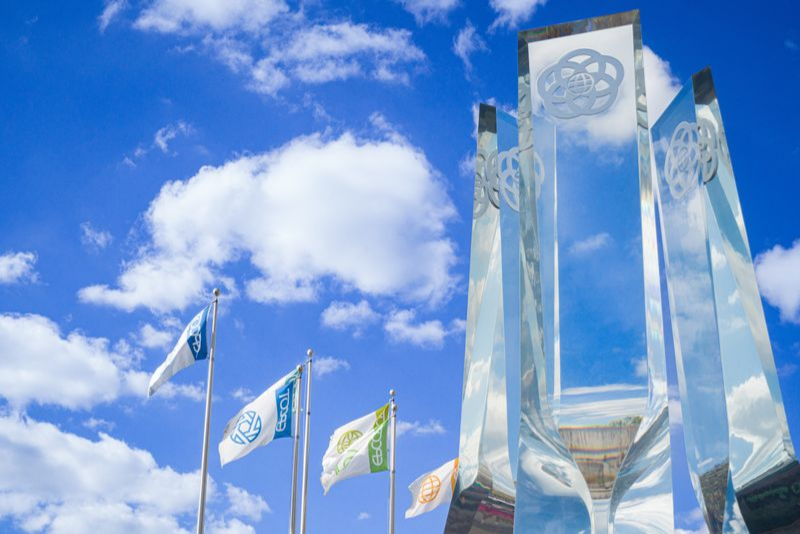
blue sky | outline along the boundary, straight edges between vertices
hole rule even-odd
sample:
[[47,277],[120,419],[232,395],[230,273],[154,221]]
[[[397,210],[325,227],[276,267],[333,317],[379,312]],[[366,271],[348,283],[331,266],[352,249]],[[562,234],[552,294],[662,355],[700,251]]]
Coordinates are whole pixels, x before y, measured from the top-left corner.
[[[0,531],[83,532],[103,523],[109,532],[164,532],[193,529],[202,426],[204,364],[183,371],[153,399],[145,402],[142,382],[162,360],[182,327],[207,302],[213,285],[223,286],[211,444],[248,395],[259,393],[299,363],[310,345],[320,357],[314,391],[309,532],[378,532],[385,526],[388,479],[384,474],[347,480],[323,497],[318,480],[321,457],[333,428],[385,404],[389,387],[397,389],[402,433],[398,446],[398,509],[405,509],[409,482],[457,455],[473,187],[468,157],[474,150],[474,105],[489,98],[508,108],[516,101],[516,30],[641,7],[644,40],[657,60],[649,98],[666,100],[695,70],[712,65],[752,249],[759,256],[758,273],[790,425],[795,439],[800,425],[800,233],[797,180],[800,43],[797,7],[785,0],[759,11],[719,2],[617,2],[506,0],[414,0],[353,3],[269,0],[119,0],[107,3],[20,2],[5,6],[0,24],[0,199],[0,333]],[[210,519],[214,532],[269,532],[287,528],[291,444],[285,439],[221,470],[215,453],[211,457]],[[682,458],[682,441],[674,435],[676,508],[681,528],[699,529]],[[398,532],[440,532],[446,509],[408,521],[398,518]],[[620,373],[637,375],[634,362]]]

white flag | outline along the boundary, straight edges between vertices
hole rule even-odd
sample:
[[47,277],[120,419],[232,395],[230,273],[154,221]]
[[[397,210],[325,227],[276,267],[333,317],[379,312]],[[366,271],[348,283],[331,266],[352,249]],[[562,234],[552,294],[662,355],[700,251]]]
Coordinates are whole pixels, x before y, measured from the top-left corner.
[[240,410],[228,423],[225,428],[223,438],[218,447],[222,466],[248,454],[258,447],[266,445],[275,439],[294,436],[294,413],[297,408],[298,384],[299,373],[295,370],[278,381],[252,402]]
[[412,497],[412,504],[404,514],[407,519],[430,511],[445,503],[450,503],[456,485],[458,466],[458,458],[447,463],[437,469],[418,478],[409,487]]
[[329,446],[323,458],[323,471],[321,480],[326,495],[331,486],[340,481],[360,475],[389,470],[389,446],[388,442],[389,420],[389,403],[378,410],[338,428],[331,437]]
[[148,389],[148,397],[152,396],[156,390],[179,371],[191,365],[197,361],[206,359],[208,355],[208,343],[206,333],[207,320],[211,306],[208,306],[199,312],[184,330],[176,345],[166,359],[156,370],[151,378]]

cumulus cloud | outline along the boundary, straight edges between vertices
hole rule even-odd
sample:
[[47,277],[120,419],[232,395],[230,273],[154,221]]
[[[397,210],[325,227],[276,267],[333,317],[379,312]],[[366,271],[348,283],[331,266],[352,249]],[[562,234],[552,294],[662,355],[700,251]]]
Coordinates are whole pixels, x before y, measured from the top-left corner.
[[332,357],[319,357],[314,359],[312,368],[314,376],[317,378],[321,378],[327,375],[340,370],[350,370],[350,363],[345,360]]
[[127,0],[106,0],[104,9],[98,19],[98,25],[100,33],[104,33],[108,27],[122,12],[128,5]]
[[487,47],[485,42],[477,32],[472,23],[468,20],[464,28],[462,28],[454,39],[453,44],[453,51],[462,61],[464,65],[465,71],[468,77],[472,74],[473,67],[471,61],[471,56],[477,52],[486,51]]
[[490,5],[498,16],[491,26],[490,31],[500,27],[504,27],[516,29],[519,25],[532,17],[538,7],[545,4],[547,0],[490,0]]
[[647,46],[643,46],[646,91],[648,108],[648,119],[651,126],[657,120],[681,88],[681,82],[672,72],[669,62],[660,57]]
[[455,262],[455,245],[445,234],[446,224],[455,217],[455,210],[436,171],[421,151],[400,138],[363,140],[348,132],[332,140],[317,134],[298,138],[281,147],[260,155],[242,157],[218,167],[204,167],[191,179],[166,183],[144,216],[151,241],[141,249],[137,258],[125,264],[115,287],[94,284],[79,291],[80,300],[130,311],[143,306],[159,313],[183,308],[202,299],[212,281],[221,279],[224,265],[246,257],[258,274],[245,282],[247,297],[262,303],[311,301],[327,281],[369,295],[397,297],[406,301],[437,303],[448,297],[456,280],[450,270]]
[[337,330],[342,330],[353,329],[354,335],[359,336],[366,327],[380,319],[380,315],[374,311],[366,300],[361,300],[358,304],[347,302],[334,301],[321,313],[321,321],[324,326]]
[[455,319],[448,328],[439,320],[431,320],[423,322],[416,322],[416,310],[408,310],[395,310],[388,315],[384,324],[384,330],[393,342],[403,342],[426,348],[438,348],[442,346],[445,338],[449,335],[462,332],[464,327],[464,321]]
[[360,521],[370,519],[370,514],[366,512],[362,512],[358,514],[357,519]]
[[414,15],[416,22],[421,25],[433,21],[437,21],[442,22],[446,21],[448,14],[454,9],[459,6],[459,0],[395,0],[402,5],[405,10]]
[[421,423],[418,421],[411,422],[402,420],[397,421],[397,436],[399,437],[403,435],[418,436],[433,435],[442,435],[446,433],[446,430],[440,421],[431,419],[426,423]]
[[140,14],[134,24],[136,28],[147,31],[154,31],[164,33],[189,33],[211,31],[226,31],[261,32],[269,22],[279,15],[288,11],[288,5],[282,0],[153,0]]
[[231,396],[235,399],[241,401],[245,403],[249,403],[255,400],[256,396],[249,388],[241,387],[231,392]]
[[177,340],[176,331],[171,329],[163,330],[159,329],[148,323],[143,325],[140,329],[137,338],[138,343],[144,347],[149,348],[169,349]]
[[251,44],[228,36],[208,37],[203,40],[206,49],[232,71],[247,76],[247,89],[261,94],[273,96],[293,83],[315,85],[355,78],[368,78],[382,82],[408,84],[410,80],[408,69],[425,62],[426,56],[411,40],[412,34],[405,29],[382,28],[345,21],[331,24],[304,25],[285,35],[274,36],[268,44],[268,52],[262,55]]
[[[102,433],[96,442],[62,431],[52,424],[4,415],[0,417],[0,447],[4,460],[0,465],[0,520],[9,520],[23,530],[33,532],[45,531],[52,534],[89,534],[97,532],[180,533],[189,532],[181,527],[182,519],[192,517],[195,510],[199,473],[179,473],[168,467],[159,466],[148,451],[133,448],[124,442]],[[231,509],[229,513],[256,520],[266,503],[262,499],[234,486],[225,486],[249,505],[239,509]],[[216,484],[210,480],[209,504],[214,505],[217,491]]]
[[584,255],[596,252],[610,245],[613,241],[609,233],[603,232],[588,237],[582,240],[577,241],[571,244],[569,248],[569,252],[576,255]]
[[112,235],[108,232],[97,229],[89,222],[85,222],[80,225],[81,233],[81,243],[87,250],[95,252],[102,250],[109,246],[113,240]]
[[9,252],[0,256],[0,285],[7,284],[14,284],[28,282],[37,282],[38,276],[35,270],[35,265],[38,258],[36,254],[32,252]]
[[272,510],[263,498],[257,495],[250,494],[245,490],[228,483],[224,483],[227,498],[229,502],[228,513],[235,516],[245,518],[255,522],[260,521],[264,513],[271,513]]
[[785,249],[781,245],[777,245],[771,249],[758,255],[755,260],[755,267],[758,284],[761,292],[766,301],[780,311],[781,320],[800,325],[800,240],[796,240],[789,249]]
[[[0,359],[0,395],[18,410],[31,403],[60,406],[70,409],[87,409],[99,404],[110,402],[124,395],[142,397],[146,394],[149,374],[131,368],[138,360],[138,355],[123,342],[112,346],[106,338],[90,338],[76,330],[63,337],[59,328],[53,321],[39,315],[21,315],[1,314],[0,319],[0,339],[4,339]],[[202,400],[202,390],[196,385],[169,384],[162,398],[181,396],[197,400]]]
[[189,124],[183,121],[178,121],[177,123],[168,125],[158,130],[154,136],[154,146],[158,148],[163,153],[168,153],[169,149],[169,143],[180,135],[187,135],[193,133],[193,127]]

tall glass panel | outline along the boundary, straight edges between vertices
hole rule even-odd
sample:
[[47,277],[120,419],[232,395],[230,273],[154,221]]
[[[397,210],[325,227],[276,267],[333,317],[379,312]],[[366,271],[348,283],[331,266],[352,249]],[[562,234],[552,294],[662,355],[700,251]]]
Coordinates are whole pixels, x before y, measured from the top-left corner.
[[800,470],[789,434],[784,409],[726,140],[710,69],[696,73],[653,127],[653,133],[670,297],[688,457],[694,484],[711,532],[800,532]]
[[[466,335],[464,385],[462,403],[458,483],[448,515],[445,532],[460,533],[512,533],[515,492],[509,442],[516,444],[517,427],[510,435],[508,420],[519,421],[519,386],[513,383],[519,376],[519,185],[516,120],[512,117],[482,103],[479,112],[478,139]],[[517,401],[509,401],[509,393]],[[508,372],[512,382],[506,381]]]
[[519,32],[519,113],[521,184],[522,277],[522,403],[515,525],[519,531],[578,532],[673,532],[666,379],[659,274],[639,12],[631,12]]

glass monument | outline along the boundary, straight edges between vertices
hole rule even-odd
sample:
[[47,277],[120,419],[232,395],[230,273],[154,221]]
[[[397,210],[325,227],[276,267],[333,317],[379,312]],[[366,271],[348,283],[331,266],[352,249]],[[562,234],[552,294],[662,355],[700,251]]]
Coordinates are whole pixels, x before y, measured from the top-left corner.
[[653,142],[658,181],[660,215],[688,461],[695,490],[710,532],[800,533],[800,469],[791,440],[743,218],[722,119],[710,70],[706,69],[693,76],[653,127]]

